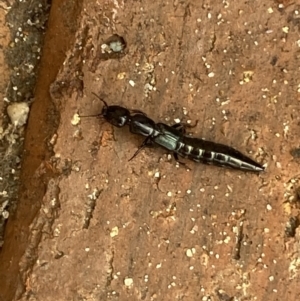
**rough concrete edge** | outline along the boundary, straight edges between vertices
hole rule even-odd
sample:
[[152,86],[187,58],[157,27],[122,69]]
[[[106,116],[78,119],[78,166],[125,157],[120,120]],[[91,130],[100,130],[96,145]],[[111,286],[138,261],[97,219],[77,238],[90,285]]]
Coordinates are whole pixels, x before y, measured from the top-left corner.
[[[16,222],[8,223],[7,232],[14,236],[14,240],[10,243],[5,243],[3,250],[7,252],[10,249],[15,248],[15,241],[22,240],[18,246],[17,254],[13,254],[7,259],[9,271],[0,271],[6,273],[8,279],[4,279],[9,288],[5,290],[5,296],[18,300],[23,297],[28,298],[27,284],[28,276],[37,257],[37,247],[42,237],[42,231],[49,226],[53,222],[53,218],[44,212],[53,207],[53,198],[49,198],[49,187],[55,186],[57,174],[51,172],[38,180],[38,188],[35,187],[34,181],[30,181],[25,185],[25,181],[30,177],[44,171],[46,159],[42,155],[41,151],[46,151],[51,157],[51,138],[58,125],[56,114],[59,114],[54,106],[54,102],[49,93],[51,83],[55,82],[57,73],[62,65],[70,46],[73,42],[73,27],[77,23],[77,19],[73,16],[79,12],[80,2],[67,1],[63,3],[57,1],[52,4],[48,22],[48,26],[43,45],[43,57],[39,66],[37,79],[34,94],[35,101],[32,105],[31,112],[32,116],[29,120],[25,143],[26,150],[32,146],[36,149],[36,143],[44,144],[39,149],[33,158],[29,149],[29,154],[24,156],[21,175],[22,186],[18,196],[18,207],[16,211],[17,223],[11,230],[12,224]],[[22,216],[22,209],[29,204],[38,203],[30,212],[32,219],[26,220],[25,225],[18,215]],[[37,120],[33,116],[37,114],[38,110],[41,120],[43,126],[43,130],[36,124]],[[71,4],[70,14],[64,14],[65,5]],[[46,137],[42,135],[37,136],[37,132],[32,133],[33,126],[39,132],[46,133]],[[58,26],[60,31],[66,30],[65,35],[61,36],[56,34]],[[38,201],[49,199],[52,201],[49,206]],[[54,36],[63,38],[63,42],[53,41]],[[56,64],[48,58],[53,56],[56,58]],[[20,227],[24,227],[24,231],[19,232]],[[32,162],[30,161],[34,161],[34,166],[29,166]],[[43,107],[43,112],[40,112],[41,106]],[[52,11],[57,12],[52,14]]]
[[4,235],[5,225],[10,213],[16,209],[18,196],[21,161],[26,121],[29,113],[29,109],[33,96],[42,46],[44,37],[45,26],[49,16],[50,6],[47,0],[35,0],[28,2],[17,2],[11,1],[11,6],[4,7],[7,10],[6,21],[7,26],[10,30],[10,43],[8,48],[4,49],[6,62],[11,74],[4,93],[3,122],[3,128],[0,134],[0,156],[4,159],[0,161],[0,236],[0,249],[4,242]]

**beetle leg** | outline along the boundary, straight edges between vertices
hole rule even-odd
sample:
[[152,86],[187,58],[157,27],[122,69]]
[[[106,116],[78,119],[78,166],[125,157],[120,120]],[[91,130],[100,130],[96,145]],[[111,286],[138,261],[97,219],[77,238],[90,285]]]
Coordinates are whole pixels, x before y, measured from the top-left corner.
[[190,170],[192,169],[188,166],[187,165],[187,164],[179,160],[178,154],[174,152],[173,155],[173,156],[177,163],[178,163],[183,167],[185,167]]
[[128,161],[130,161],[134,159],[142,149],[152,144],[151,138],[149,135],[138,148],[136,152],[133,155]]
[[174,128],[180,131],[181,134],[186,134],[186,129],[189,128],[193,128],[197,126],[198,124],[198,120],[196,120],[195,124],[192,125],[190,124],[177,123],[171,126]]

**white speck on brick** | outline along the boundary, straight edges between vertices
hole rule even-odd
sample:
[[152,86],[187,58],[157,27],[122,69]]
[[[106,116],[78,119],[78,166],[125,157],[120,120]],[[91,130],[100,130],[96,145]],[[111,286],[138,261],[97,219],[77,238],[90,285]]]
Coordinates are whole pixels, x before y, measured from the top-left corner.
[[133,87],[135,86],[135,82],[133,80],[129,80],[129,84]]
[[192,249],[187,249],[186,252],[186,256],[190,258],[193,257],[193,253]]
[[129,287],[133,285],[133,279],[131,278],[125,278],[124,281],[125,286]]
[[118,227],[116,226],[117,227],[113,227],[110,233],[110,235],[112,238],[118,235],[119,231]]

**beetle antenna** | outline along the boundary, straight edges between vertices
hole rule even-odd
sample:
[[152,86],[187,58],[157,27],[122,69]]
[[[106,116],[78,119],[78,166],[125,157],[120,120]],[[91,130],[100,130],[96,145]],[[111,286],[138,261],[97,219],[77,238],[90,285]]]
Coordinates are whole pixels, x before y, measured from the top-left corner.
[[103,102],[106,108],[108,107],[108,105],[103,99],[99,97],[96,93],[92,92],[92,94],[98,98],[101,102]]
[[[103,116],[103,115],[101,112],[100,114],[90,115],[77,115],[80,117],[97,117],[99,118]],[[92,94],[98,98],[102,103],[103,101],[103,103],[106,109],[107,107],[108,109],[108,104],[101,98],[95,93],[93,91]]]
[[98,117],[99,118],[103,115],[101,114],[98,114],[94,115],[77,115],[81,118],[90,117]]

